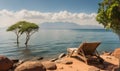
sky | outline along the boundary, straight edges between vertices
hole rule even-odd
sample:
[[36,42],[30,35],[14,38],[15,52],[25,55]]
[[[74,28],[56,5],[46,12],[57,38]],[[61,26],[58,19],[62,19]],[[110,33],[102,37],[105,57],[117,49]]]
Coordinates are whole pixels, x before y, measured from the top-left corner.
[[0,18],[1,24],[0,22],[0,27],[7,27],[19,21],[24,20],[36,23],[39,25],[39,24],[47,22],[66,22],[75,23],[81,25],[97,25],[99,26],[98,22],[95,19],[95,18],[97,14],[98,6],[98,2],[99,4],[100,0],[0,0]]

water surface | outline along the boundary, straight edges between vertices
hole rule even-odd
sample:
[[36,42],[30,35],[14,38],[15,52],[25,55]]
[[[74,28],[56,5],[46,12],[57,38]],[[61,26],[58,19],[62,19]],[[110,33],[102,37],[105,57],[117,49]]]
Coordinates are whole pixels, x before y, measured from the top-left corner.
[[102,29],[85,29],[69,30],[53,30],[41,29],[31,37],[29,44],[27,49],[26,49],[24,44],[25,40],[24,36],[26,35],[21,36],[20,40],[20,44],[18,47],[15,42],[16,42],[16,37],[14,33],[10,32],[6,32],[5,29],[0,29],[0,55],[5,55],[11,58],[21,58],[19,59],[39,56],[42,56],[46,58],[51,58],[55,57],[61,53],[66,53],[66,49],[70,47],[77,47],[83,42],[89,42],[98,41],[102,42],[100,46],[96,49],[100,52],[105,51],[112,51],[116,48],[120,47],[120,42],[116,34],[112,33],[111,31],[107,31]]

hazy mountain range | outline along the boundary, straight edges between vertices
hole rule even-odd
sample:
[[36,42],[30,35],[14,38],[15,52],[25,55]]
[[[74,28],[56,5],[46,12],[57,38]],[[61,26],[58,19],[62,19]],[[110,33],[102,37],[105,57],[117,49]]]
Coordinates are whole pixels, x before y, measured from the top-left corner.
[[66,23],[60,22],[57,22],[53,23],[42,23],[40,26],[41,29],[103,29],[103,28],[99,26],[89,25],[80,25],[73,23]]

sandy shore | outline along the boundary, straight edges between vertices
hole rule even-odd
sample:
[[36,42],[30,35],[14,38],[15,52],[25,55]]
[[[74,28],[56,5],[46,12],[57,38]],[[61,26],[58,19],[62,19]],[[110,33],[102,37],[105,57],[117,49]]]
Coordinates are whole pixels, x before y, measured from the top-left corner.
[[[94,71],[96,68],[96,71],[100,71],[98,70],[103,71],[114,71],[114,68],[117,67],[118,67],[118,59],[113,56],[109,56],[101,55],[101,57],[105,60],[104,64],[105,68],[101,68],[104,66],[102,65],[98,65],[100,64],[95,65],[97,64],[89,65],[85,64],[84,62],[79,60],[79,59],[69,57],[65,57],[60,60],[63,62],[56,62],[57,68],[57,69],[53,71]],[[71,61],[74,63],[70,64],[66,64],[62,63],[65,61]]]
[[[62,54],[57,57],[58,58],[47,60],[42,59],[44,58],[38,58],[40,57],[34,59],[34,58],[30,60],[23,61],[19,60],[11,60],[16,62],[10,66],[12,67],[8,70],[11,71],[25,71],[23,70],[27,71],[24,69],[33,69],[31,68],[35,69],[33,68],[37,69],[38,67],[41,68],[46,69],[45,71],[120,71],[118,68],[119,64],[119,59],[112,55],[113,54],[106,53],[99,56],[105,61],[102,63],[101,63],[96,59],[89,61],[88,60],[88,64],[87,64],[80,59],[80,58],[76,56],[68,57],[69,56],[63,53]],[[2,61],[5,65],[0,65],[5,67],[9,66],[7,65],[8,63],[6,64],[6,58],[10,63],[10,60],[3,56],[1,56]],[[36,70],[35,71],[40,71],[38,70],[40,69]],[[31,70],[29,71],[33,71],[34,70]],[[114,54],[115,56],[115,51]],[[43,71],[45,70],[41,70]]]

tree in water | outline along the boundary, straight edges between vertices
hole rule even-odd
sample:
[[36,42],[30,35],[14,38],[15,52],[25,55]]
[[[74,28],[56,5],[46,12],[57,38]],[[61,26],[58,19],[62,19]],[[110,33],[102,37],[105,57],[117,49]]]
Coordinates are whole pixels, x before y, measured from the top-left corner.
[[97,17],[96,15],[96,20],[101,24],[107,29],[109,29],[116,33],[119,37],[120,40],[120,0],[103,0],[100,4],[99,2],[99,7]]
[[16,35],[17,40],[16,38],[17,41],[17,44],[19,44],[19,38],[22,34],[21,35],[20,29],[22,25],[20,22],[19,22],[15,23],[16,24],[9,26],[11,27],[8,27],[7,31],[13,31]]
[[30,40],[31,35],[33,35],[37,30],[38,32],[39,26],[34,23],[29,22],[25,21],[21,21],[21,23],[24,23],[21,27],[20,31],[22,35],[24,32],[26,35],[26,40],[25,45],[27,45],[29,40]]
[[37,30],[38,32],[39,26],[34,23],[32,23],[24,21],[20,21],[16,23],[15,24],[10,26],[11,27],[8,27],[7,31],[12,31],[16,34],[17,38],[17,44],[19,44],[19,38],[24,32],[26,35],[26,40],[25,45],[27,45],[29,40],[30,40],[30,36],[33,35]]

